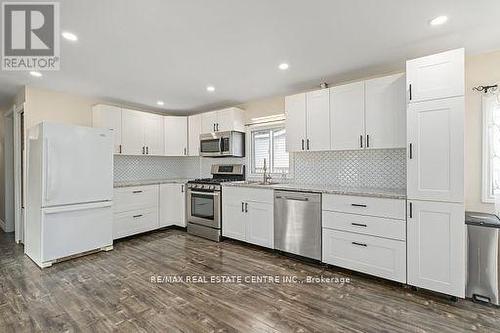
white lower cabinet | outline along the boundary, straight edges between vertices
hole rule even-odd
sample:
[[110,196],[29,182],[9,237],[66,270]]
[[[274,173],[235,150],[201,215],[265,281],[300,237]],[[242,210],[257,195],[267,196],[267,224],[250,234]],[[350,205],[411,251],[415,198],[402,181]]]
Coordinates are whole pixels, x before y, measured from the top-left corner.
[[334,195],[325,194],[322,198],[322,262],[399,282],[406,283],[406,229],[405,200],[380,198]]
[[427,289],[463,298],[465,294],[465,268],[466,240],[463,203],[462,204],[410,200],[408,204],[408,231],[407,235],[408,251],[408,284]]
[[156,229],[159,227],[158,214],[159,185],[149,185],[147,186],[140,186],[117,188],[114,189],[113,207],[113,239],[116,239]]
[[365,235],[328,229],[323,229],[323,242],[322,246],[323,256],[323,261],[327,263],[396,281],[406,283],[406,249],[405,242]]
[[273,196],[273,190],[269,189],[260,189],[236,187],[223,187],[222,196],[222,236],[231,238],[257,245],[270,248],[274,248],[274,219]]
[[182,227],[186,227],[186,208],[185,184],[160,184],[160,215],[159,226],[162,227],[175,225]]

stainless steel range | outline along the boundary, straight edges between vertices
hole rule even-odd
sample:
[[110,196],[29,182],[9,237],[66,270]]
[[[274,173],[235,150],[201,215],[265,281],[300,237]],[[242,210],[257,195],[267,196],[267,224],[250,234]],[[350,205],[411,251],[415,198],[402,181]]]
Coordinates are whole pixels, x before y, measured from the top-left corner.
[[187,222],[188,220],[187,229],[188,233],[220,242],[221,236],[222,218],[221,183],[233,181],[241,181],[245,179],[245,174],[244,165],[240,164],[217,164],[212,166],[211,170],[212,178],[198,179],[189,181],[187,185]]

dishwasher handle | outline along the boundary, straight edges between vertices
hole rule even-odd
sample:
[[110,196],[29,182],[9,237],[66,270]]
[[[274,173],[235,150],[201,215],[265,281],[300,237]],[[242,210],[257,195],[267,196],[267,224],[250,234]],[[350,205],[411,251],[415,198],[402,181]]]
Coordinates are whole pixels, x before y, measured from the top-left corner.
[[306,202],[309,201],[309,198],[304,198],[288,197],[276,196],[277,199],[281,199],[297,201],[302,201]]

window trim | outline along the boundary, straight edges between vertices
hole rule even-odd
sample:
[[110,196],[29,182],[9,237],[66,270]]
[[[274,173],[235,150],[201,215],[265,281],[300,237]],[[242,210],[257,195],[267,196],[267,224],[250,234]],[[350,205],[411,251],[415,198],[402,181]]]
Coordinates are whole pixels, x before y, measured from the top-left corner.
[[[246,132],[246,150],[248,153],[246,158],[247,166],[248,166],[247,173],[247,178],[257,178],[262,177],[263,173],[254,173],[253,170],[253,152],[253,145],[252,136],[253,132],[258,131],[275,129],[281,127],[286,129],[284,120],[280,120],[278,121],[268,122],[261,124],[256,124],[248,125]],[[286,175],[287,180],[293,178],[294,165],[293,164],[293,153],[289,151],[289,171]],[[282,175],[281,173],[270,173],[270,177],[277,179],[281,179]]]
[[491,112],[492,111],[491,104],[496,103],[493,99],[498,99],[498,94],[493,94],[483,95],[481,100],[482,106],[482,176],[481,201],[484,203],[495,203],[495,197],[492,193],[492,180],[493,180],[491,167],[490,152],[491,152],[490,147],[491,145],[489,131],[489,123],[492,117]]

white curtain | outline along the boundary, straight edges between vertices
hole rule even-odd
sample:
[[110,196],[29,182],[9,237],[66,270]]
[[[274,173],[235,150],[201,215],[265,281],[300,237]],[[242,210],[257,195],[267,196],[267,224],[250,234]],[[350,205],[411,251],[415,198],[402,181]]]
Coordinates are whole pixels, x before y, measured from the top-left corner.
[[485,172],[488,178],[483,186],[487,186],[487,197],[495,197],[495,203],[499,205],[498,209],[500,209],[500,98],[498,90],[484,95],[482,100],[483,106],[483,115],[485,118],[485,124],[487,127],[487,136],[484,138],[488,140],[487,145],[487,149],[483,152],[488,154],[487,163],[487,169],[483,171]]

